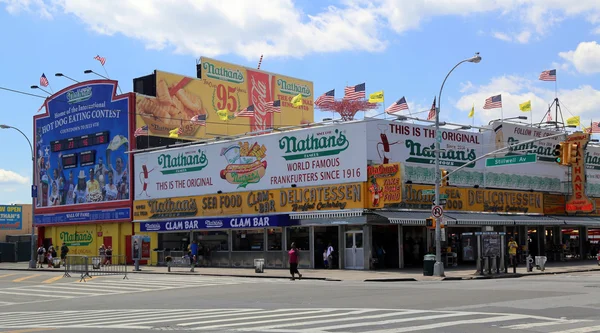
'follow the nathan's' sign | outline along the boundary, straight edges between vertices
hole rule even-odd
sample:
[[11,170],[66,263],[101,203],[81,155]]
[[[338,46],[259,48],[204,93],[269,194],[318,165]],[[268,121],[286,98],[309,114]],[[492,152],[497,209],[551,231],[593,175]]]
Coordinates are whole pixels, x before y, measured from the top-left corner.
[[366,123],[352,123],[264,135],[221,143],[199,145],[135,154],[135,179],[138,183],[135,195],[135,200],[145,200],[214,194],[220,191],[227,193],[297,187],[363,182],[367,180]]

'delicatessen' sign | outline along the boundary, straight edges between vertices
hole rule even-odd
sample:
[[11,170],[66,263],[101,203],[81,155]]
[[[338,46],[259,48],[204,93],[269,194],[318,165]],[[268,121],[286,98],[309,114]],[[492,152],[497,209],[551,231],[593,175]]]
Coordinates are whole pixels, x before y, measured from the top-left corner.
[[[544,212],[543,205],[543,194],[539,192],[532,192],[501,190],[480,189],[468,188],[455,188],[449,187],[442,189],[441,193],[449,195],[444,209],[452,211],[497,212],[530,213],[540,214]],[[423,190],[433,190],[434,186],[405,184],[404,189],[403,198],[402,202],[408,204],[423,205],[427,204],[431,205],[434,195],[423,194]]]
[[364,183],[347,183],[349,184],[329,185],[310,187],[241,192],[188,197],[184,197],[149,200],[138,200],[134,202],[134,221],[141,221],[179,218],[204,217],[212,217],[242,215],[271,214],[297,212],[319,211],[353,209],[360,209],[364,207]]

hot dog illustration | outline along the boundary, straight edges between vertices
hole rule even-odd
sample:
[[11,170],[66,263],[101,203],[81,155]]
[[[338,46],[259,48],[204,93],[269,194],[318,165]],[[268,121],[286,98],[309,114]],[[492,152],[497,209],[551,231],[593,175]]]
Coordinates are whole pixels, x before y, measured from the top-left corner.
[[254,161],[253,163],[247,164],[242,164],[238,165],[232,164],[228,165],[225,169],[221,170],[220,174],[221,178],[226,180],[232,184],[238,184],[246,182],[249,183],[256,183],[265,175],[267,166],[267,161]]
[[265,174],[267,166],[266,155],[266,147],[257,143],[250,144],[249,142],[241,142],[222,149],[221,154],[227,160],[228,164],[220,173],[220,177],[231,184],[239,184],[238,188],[245,188],[248,184],[258,183]]

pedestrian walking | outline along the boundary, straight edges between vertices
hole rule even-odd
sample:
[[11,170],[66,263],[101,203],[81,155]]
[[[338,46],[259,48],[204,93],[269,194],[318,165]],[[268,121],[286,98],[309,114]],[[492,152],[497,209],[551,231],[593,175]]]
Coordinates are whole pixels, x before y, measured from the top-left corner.
[[42,244],[37,250],[37,256],[39,268],[43,268],[43,266],[45,259],[45,255],[46,251]]
[[61,251],[60,255],[61,259],[63,265],[66,265],[66,258],[68,254],[69,250],[68,246],[64,243],[63,243],[60,250]]
[[293,241],[291,245],[291,249],[288,253],[289,257],[290,273],[292,276],[291,280],[294,281],[295,279],[295,274],[298,274],[300,280],[302,278],[302,274],[298,271],[298,261],[299,251],[296,247],[295,243]]

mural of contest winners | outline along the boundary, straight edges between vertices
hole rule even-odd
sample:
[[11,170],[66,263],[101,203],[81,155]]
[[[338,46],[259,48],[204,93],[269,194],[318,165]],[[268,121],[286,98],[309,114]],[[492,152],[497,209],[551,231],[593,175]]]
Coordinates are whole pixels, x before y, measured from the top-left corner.
[[[150,136],[170,137],[185,140],[193,140],[248,133],[279,127],[309,123],[314,121],[313,86],[311,82],[227,63],[207,58],[201,58],[201,78],[192,78],[155,70],[156,96],[136,94],[136,129],[147,129]],[[302,103],[292,104],[292,99],[301,94]]]
[[99,80],[79,83],[65,89],[54,95],[46,103],[46,114],[34,116],[36,173],[35,182],[38,187],[38,191],[36,207],[40,208],[128,200],[130,196],[129,157],[125,153],[128,149],[129,141],[130,117],[129,112],[130,94],[115,97],[116,81]]

